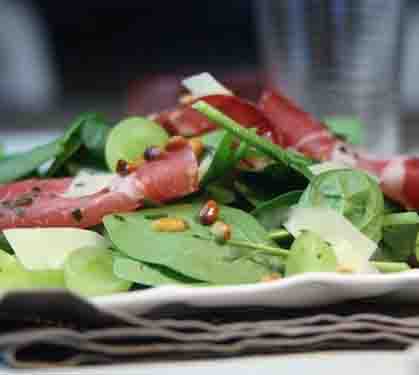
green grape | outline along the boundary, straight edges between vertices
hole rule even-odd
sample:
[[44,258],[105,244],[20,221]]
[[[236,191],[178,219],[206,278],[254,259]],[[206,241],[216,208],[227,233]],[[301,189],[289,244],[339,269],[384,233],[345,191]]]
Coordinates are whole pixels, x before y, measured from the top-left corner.
[[64,274],[62,270],[45,270],[40,271],[28,271],[31,282],[33,288],[65,288],[65,283]]
[[287,261],[285,275],[288,276],[309,272],[335,272],[337,268],[337,260],[334,252],[331,246],[320,238],[317,234],[310,232],[302,232],[293,243]]
[[0,252],[0,290],[3,291],[18,289],[26,289],[30,287],[30,281],[29,276],[20,265],[15,257],[2,250]]
[[36,271],[26,270],[23,266],[17,259],[15,256],[9,254],[2,250],[0,250],[0,291],[23,289],[55,288],[62,288],[65,286],[63,272],[60,270],[48,270]]
[[124,160],[130,162],[135,160],[144,153],[145,149],[151,146],[163,146],[167,143],[169,136],[165,130],[158,124],[145,118],[137,117],[130,117],[118,123],[111,131],[108,137],[105,149],[105,154],[108,167],[113,171],[115,171],[118,160]]
[[128,290],[133,283],[121,279],[116,276],[113,271],[113,257],[110,250],[100,247],[85,247],[77,250],[69,255],[66,260],[64,266],[64,275],[67,288],[76,293],[83,296],[95,296],[111,294]]

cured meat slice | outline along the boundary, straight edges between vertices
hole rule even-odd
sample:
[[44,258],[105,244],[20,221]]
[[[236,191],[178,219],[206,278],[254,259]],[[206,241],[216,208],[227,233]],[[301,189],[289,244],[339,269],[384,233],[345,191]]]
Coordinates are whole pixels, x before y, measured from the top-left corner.
[[108,214],[132,211],[142,206],[145,199],[158,202],[163,202],[182,197],[193,192],[198,189],[198,164],[195,155],[187,142],[178,142],[177,146],[163,153],[159,159],[147,162],[128,175],[115,177],[108,187],[97,193],[77,198],[69,198],[62,195],[71,184],[72,178],[48,179],[44,180],[32,179],[0,186],[0,230],[16,227],[46,227],[67,226],[84,228],[93,226],[101,223],[103,217]]
[[387,196],[400,203],[409,209],[419,209],[419,158],[402,156],[397,156],[387,159],[377,158],[344,142],[332,134],[325,125],[315,119],[310,115],[299,108],[289,99],[278,92],[270,90],[264,92],[258,105],[273,125],[274,132],[281,134],[283,141],[281,145],[287,148],[291,148],[317,160],[325,160],[340,161],[352,167],[362,169],[378,177],[382,190]]
[[[247,101],[231,95],[211,95],[198,99],[202,100],[215,107],[225,114],[246,127],[256,128],[258,134],[267,138],[275,143],[282,143],[282,139],[281,134],[274,133],[272,125],[265,115],[253,104]],[[213,130],[218,127],[209,121],[206,117],[195,110],[189,105],[182,105],[172,110],[162,112],[154,119],[167,129],[172,135],[192,136],[197,136]]]

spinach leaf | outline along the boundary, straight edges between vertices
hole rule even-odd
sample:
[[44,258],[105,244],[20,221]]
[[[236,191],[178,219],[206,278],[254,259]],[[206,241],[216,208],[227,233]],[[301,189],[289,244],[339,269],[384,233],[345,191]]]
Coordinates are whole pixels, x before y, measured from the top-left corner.
[[404,211],[404,209],[399,203],[389,199],[388,197],[384,197],[384,213],[385,215],[395,213],[399,213]]
[[302,190],[306,188],[309,182],[307,178],[294,170],[280,163],[273,163],[264,168],[263,170],[255,172],[241,172],[237,177],[234,184],[237,191],[256,207],[277,197],[282,194],[295,190]]
[[0,231],[0,250],[3,250],[11,254],[14,254],[14,252],[12,248],[4,235],[2,231]]
[[12,182],[27,176],[35,171],[46,162],[54,158],[62,152],[63,148],[60,140],[56,140],[45,145],[36,147],[30,151],[24,152],[6,157],[0,160],[0,184]]
[[[105,216],[104,223],[109,236],[115,247],[122,253],[132,258],[145,262],[164,266],[191,278],[217,284],[251,283],[259,281],[265,276],[278,271],[283,262],[279,257],[265,254],[251,256],[252,249],[239,249],[242,256],[244,252],[250,256],[231,257],[239,247],[228,243],[222,244],[215,241],[209,227],[201,225],[196,218],[201,206],[196,204],[187,204],[144,210],[132,214]],[[252,216],[240,210],[221,205],[219,219],[232,226],[232,240],[270,245],[274,246],[267,233]],[[152,229],[152,222],[149,218],[159,217],[155,215],[164,215],[183,219],[188,223],[189,229],[183,232],[157,232]]]
[[414,212],[403,212],[405,213],[400,213],[385,215],[383,219],[383,237],[380,251],[379,252],[378,259],[390,261],[405,261],[414,253],[419,230],[419,215]]
[[325,241],[316,234],[308,231],[298,236],[292,245],[286,265],[286,276],[290,276],[303,273],[312,272],[336,272],[338,262],[334,251],[330,244]]
[[225,176],[228,172],[232,170],[244,154],[245,148],[240,146],[237,148],[234,147],[235,140],[231,134],[224,131],[215,131],[207,134],[202,137],[202,140],[205,146],[205,154],[200,164],[199,172],[201,185],[205,185],[220,178]]
[[[63,136],[47,144],[33,148],[32,150],[0,158],[0,183],[8,183],[28,176],[37,172],[39,168],[48,161],[54,160],[46,173],[47,177],[57,175],[64,164],[84,146],[88,154],[96,158],[102,158],[104,161],[104,144],[109,127],[98,114],[91,113],[81,115],[77,118]],[[84,156],[83,160],[88,159]]]
[[122,256],[114,256],[113,269],[116,276],[122,279],[149,286],[155,286],[171,284],[193,284],[197,286],[202,286],[206,284],[174,271],[172,269],[159,265],[150,264]]
[[410,270],[411,268],[408,264],[404,262],[386,261],[371,261],[370,263],[381,273],[393,273],[404,272]]
[[[61,153],[56,158],[53,164],[51,165],[46,174],[49,177],[57,175],[65,164],[72,159],[88,161],[95,160],[100,160],[104,165],[104,151],[106,138],[110,128],[104,120],[101,115],[94,113],[85,113],[78,117],[64,134],[60,141],[63,148]],[[76,153],[84,151],[80,148],[84,146],[86,152],[83,153],[83,157],[78,157]]]
[[288,212],[291,206],[297,204],[302,194],[302,191],[292,191],[282,194],[275,198],[269,201],[265,202],[258,206],[251,213],[265,229],[269,231],[281,227],[282,223],[286,218]]
[[376,181],[366,174],[357,170],[343,169],[341,170],[334,170],[322,173],[312,179],[309,185],[300,198],[299,205],[303,207],[328,207],[337,210],[362,232],[377,243],[382,239],[382,226],[384,210],[384,201],[383,194]]
[[324,119],[324,122],[331,132],[340,137],[351,144],[358,145],[362,143],[364,126],[361,121],[357,118],[348,116],[331,116]]
[[247,183],[238,177],[234,182],[234,186],[236,191],[251,205],[250,210],[266,201],[273,199],[274,195],[270,192],[266,192],[262,186],[252,186]]
[[231,189],[227,187],[217,183],[215,183],[208,185],[205,189],[204,195],[206,198],[207,202],[210,198],[214,200],[220,204],[224,204],[226,205],[231,204],[236,200],[236,196],[234,191]]
[[93,114],[85,122],[81,129],[81,137],[82,143],[88,152],[89,156],[93,159],[104,164],[105,164],[105,149],[107,138],[111,129],[104,117],[98,114]]

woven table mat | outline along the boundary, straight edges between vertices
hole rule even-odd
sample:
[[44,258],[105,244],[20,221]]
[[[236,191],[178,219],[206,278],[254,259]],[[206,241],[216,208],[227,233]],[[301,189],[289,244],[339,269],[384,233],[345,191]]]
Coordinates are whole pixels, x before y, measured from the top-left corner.
[[323,350],[350,349],[403,349],[419,340],[419,305],[384,305],[373,300],[367,300],[309,309],[282,309],[270,307],[248,307],[204,309],[183,305],[168,305],[140,317],[113,311],[102,311],[83,300],[64,292],[42,294],[17,293],[6,296],[0,303],[0,347],[6,364],[16,367],[39,367],[107,363],[122,361],[135,361],[221,357],[261,353],[284,353]]

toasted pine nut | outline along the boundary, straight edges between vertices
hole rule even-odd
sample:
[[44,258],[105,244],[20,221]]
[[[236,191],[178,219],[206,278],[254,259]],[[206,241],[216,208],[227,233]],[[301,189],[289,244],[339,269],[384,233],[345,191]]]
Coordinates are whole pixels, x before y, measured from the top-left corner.
[[160,219],[154,220],[152,223],[152,228],[154,231],[165,232],[182,232],[187,230],[188,226],[185,220],[177,218],[162,218]]
[[200,138],[191,138],[190,140],[189,138],[189,143],[196,157],[199,159],[202,155],[204,151],[204,145]]
[[337,272],[340,273],[354,273],[354,270],[351,268],[347,266],[339,265],[338,265],[336,269]]
[[281,275],[277,273],[271,273],[273,274],[263,276],[260,281],[263,282],[270,282],[275,281],[281,279]]
[[169,151],[174,151],[184,147],[187,142],[187,141],[184,137],[180,136],[174,136],[170,138],[166,145],[166,150]]
[[217,204],[214,200],[209,200],[202,208],[199,213],[199,219],[202,225],[211,225],[213,224],[217,221],[219,213],[219,208]]
[[231,226],[221,221],[217,221],[211,226],[211,231],[214,235],[217,241],[224,242],[225,242],[231,238]]
[[190,94],[185,94],[179,97],[179,103],[185,105],[186,105],[190,104],[197,99],[196,97]]

